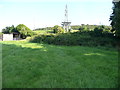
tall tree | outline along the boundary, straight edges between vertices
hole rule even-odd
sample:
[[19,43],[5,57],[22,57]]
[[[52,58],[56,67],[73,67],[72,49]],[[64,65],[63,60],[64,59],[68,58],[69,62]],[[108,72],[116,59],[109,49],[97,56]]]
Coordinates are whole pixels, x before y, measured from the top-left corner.
[[120,1],[118,2],[113,2],[114,6],[113,7],[113,11],[110,17],[111,24],[112,28],[112,32],[114,32],[117,37],[120,37]]
[[32,36],[33,33],[32,30],[31,30],[26,26],[23,24],[19,24],[16,28],[16,30],[20,33],[22,38],[26,38],[28,36]]

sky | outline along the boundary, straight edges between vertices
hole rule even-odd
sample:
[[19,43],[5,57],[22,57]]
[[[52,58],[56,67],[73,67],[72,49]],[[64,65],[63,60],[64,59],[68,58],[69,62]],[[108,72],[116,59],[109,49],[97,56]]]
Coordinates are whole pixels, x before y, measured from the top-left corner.
[[30,28],[31,29],[37,28],[48,27],[56,25],[61,25],[61,22],[64,21],[65,17],[65,7],[67,3],[68,9],[68,18],[70,22],[71,20],[71,25],[89,24],[96,25],[110,25],[109,17],[112,12],[112,6],[113,8],[112,0],[0,0],[0,31],[7,26],[11,26],[12,25],[16,26],[19,24],[23,24]]

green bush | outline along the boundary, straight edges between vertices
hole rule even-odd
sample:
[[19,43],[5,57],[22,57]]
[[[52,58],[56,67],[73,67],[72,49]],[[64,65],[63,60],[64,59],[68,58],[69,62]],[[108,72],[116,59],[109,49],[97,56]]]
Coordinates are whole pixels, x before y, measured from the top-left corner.
[[53,28],[53,32],[56,33],[64,33],[64,29],[61,27],[57,25],[56,24]]
[[28,41],[38,43],[44,43],[58,45],[64,45],[71,46],[75,45],[88,46],[108,46],[115,47],[117,45],[116,38],[112,35],[114,34],[108,33],[101,33],[101,35],[98,35],[98,32],[96,35],[96,31],[91,31],[87,32],[82,32],[66,33],[54,35],[53,34],[47,35],[38,35],[33,37]]

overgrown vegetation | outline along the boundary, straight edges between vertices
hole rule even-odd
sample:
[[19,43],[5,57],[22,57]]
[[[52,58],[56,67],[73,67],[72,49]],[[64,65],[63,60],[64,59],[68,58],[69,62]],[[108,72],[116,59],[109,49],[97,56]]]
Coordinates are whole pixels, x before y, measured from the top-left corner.
[[56,35],[50,34],[38,35],[33,37],[29,40],[30,42],[39,43],[45,43],[59,45],[67,45],[69,46],[74,45],[89,46],[101,46],[116,47],[117,45],[117,43],[119,39],[115,37],[113,33],[108,30],[105,30],[103,26],[99,27],[93,28],[95,29],[91,31],[87,30],[82,30],[78,32],[69,33],[57,34]]

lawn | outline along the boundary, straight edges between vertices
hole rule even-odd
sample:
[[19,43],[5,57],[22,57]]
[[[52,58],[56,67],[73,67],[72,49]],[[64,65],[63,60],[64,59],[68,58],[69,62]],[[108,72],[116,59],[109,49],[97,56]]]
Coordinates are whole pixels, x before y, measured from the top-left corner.
[[3,88],[113,88],[117,87],[118,83],[117,84],[118,76],[118,52],[114,49],[110,49],[101,47],[91,48],[93,47],[73,46],[59,46],[43,44],[29,43],[26,41],[5,41],[7,42],[0,42],[1,43],[2,43],[2,62],[3,70],[2,74],[3,78]]

